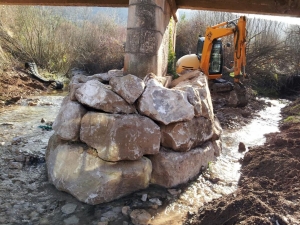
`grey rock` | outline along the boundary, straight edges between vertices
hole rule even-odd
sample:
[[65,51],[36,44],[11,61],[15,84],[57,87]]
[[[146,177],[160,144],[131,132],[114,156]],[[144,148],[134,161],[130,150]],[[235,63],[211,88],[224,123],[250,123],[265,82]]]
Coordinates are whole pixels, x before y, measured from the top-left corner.
[[188,151],[193,148],[200,146],[205,142],[211,139],[213,135],[213,127],[212,122],[208,119],[204,117],[195,117],[191,120],[186,122],[182,122],[174,123],[167,125],[161,125],[161,145],[165,147],[170,148],[175,151]]
[[129,215],[131,211],[129,206],[126,206],[122,207],[122,214],[125,216],[129,216]]
[[98,222],[97,225],[108,225],[108,221],[104,222]]
[[162,86],[159,82],[154,79],[150,79],[147,83],[145,90],[141,96],[138,101],[138,109],[140,113],[149,117],[166,125],[171,123],[191,120],[194,116],[194,107],[188,102],[186,93],[182,91],[178,90],[169,89]]
[[201,72],[198,71],[199,74],[191,80],[187,80],[183,81],[176,85],[173,89],[185,91],[187,93],[188,99],[188,100],[194,107],[195,112],[195,116],[202,116],[213,121],[214,117],[213,111],[213,107],[212,103],[211,96],[206,76]]
[[23,168],[23,164],[19,162],[10,162],[9,164],[9,168],[12,169],[16,169],[21,170]]
[[52,127],[55,132],[61,139],[75,141],[79,139],[80,126],[83,115],[87,112],[85,108],[80,104],[76,102],[70,100],[69,96],[66,96],[63,101],[61,107]]
[[[48,175],[50,182],[54,184],[57,189],[67,192],[71,194],[81,201],[93,205],[111,201],[141,189],[148,187],[152,169],[151,161],[147,158],[144,157],[138,160],[132,161],[108,162],[100,159],[94,149],[90,148],[82,143],[68,143],[57,145],[50,143],[49,146],[54,146],[54,149],[50,148],[47,149],[46,160],[48,171]],[[51,138],[50,142],[55,141],[55,138]]]
[[122,113],[126,114],[135,113],[135,108],[129,104],[123,99],[118,95],[111,90],[105,85],[96,80],[90,80],[77,89],[75,95],[77,100],[83,104],[95,109],[104,111],[110,113]]
[[107,212],[102,214],[102,217],[104,217],[108,219],[108,221],[113,221],[117,219],[118,217],[119,212],[118,214],[118,212],[110,211]]
[[214,155],[218,157],[218,155],[219,157],[222,151],[222,141],[220,140],[216,140],[212,141],[212,142],[214,149]]
[[144,90],[145,86],[145,85],[144,81],[136,76],[129,74],[123,77],[115,77],[111,79],[109,83],[112,88],[112,90],[122,97],[122,98],[130,104],[132,104],[137,100]]
[[144,203],[147,199],[147,194],[143,194],[141,199]]
[[75,225],[79,224],[79,218],[74,215],[64,220],[65,225]]
[[160,127],[150,119],[146,117],[138,115],[129,115],[109,114],[103,113],[89,112],[83,117],[81,125],[80,139],[88,145],[96,149],[97,149],[98,155],[101,159],[109,161],[134,160],[141,158],[144,154],[157,154],[160,146]]
[[41,218],[39,222],[40,225],[49,225],[50,223],[51,222],[47,219],[49,218]]
[[71,214],[76,211],[77,206],[76,204],[68,203],[64,205],[61,209],[61,211],[65,214]]
[[171,188],[176,186],[187,182],[195,178],[201,171],[202,166],[206,168],[208,166],[208,162],[215,160],[213,144],[209,142],[201,147],[196,148],[191,150],[187,152],[176,152],[161,148],[159,154],[148,157],[152,161],[153,169],[151,179],[151,183],[159,185],[167,188]]
[[151,219],[151,214],[146,211],[147,210],[141,209],[135,209],[137,210],[133,210],[130,214],[130,217],[132,221],[133,224],[136,225],[148,225],[148,224]]

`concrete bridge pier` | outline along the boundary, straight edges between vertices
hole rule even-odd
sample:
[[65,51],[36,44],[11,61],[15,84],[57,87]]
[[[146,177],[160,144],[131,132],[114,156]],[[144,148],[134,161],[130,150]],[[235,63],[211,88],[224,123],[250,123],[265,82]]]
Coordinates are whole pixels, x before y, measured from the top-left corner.
[[170,36],[168,26],[171,17],[176,10],[172,0],[129,0],[127,31],[127,37],[125,49],[124,70],[124,74],[132,74],[142,78],[147,74],[151,72],[159,76],[165,75],[167,71],[168,54],[169,40]]

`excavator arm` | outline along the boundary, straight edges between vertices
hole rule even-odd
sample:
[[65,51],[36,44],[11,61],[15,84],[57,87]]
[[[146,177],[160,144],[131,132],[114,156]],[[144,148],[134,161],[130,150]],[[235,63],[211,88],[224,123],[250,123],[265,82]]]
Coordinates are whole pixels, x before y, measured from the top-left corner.
[[236,24],[234,23],[237,19],[230,21],[221,23],[213,26],[206,29],[205,38],[201,57],[200,62],[200,69],[207,75],[209,79],[216,79],[220,78],[223,74],[214,74],[210,75],[209,72],[210,62],[212,49],[213,45],[213,41],[219,38],[230,35],[234,34],[234,76],[235,74],[234,81],[239,83],[239,77],[241,73],[245,74],[246,56],[246,16],[241,16]]
[[[215,25],[207,28],[204,37],[199,37],[196,54],[185,55],[179,59],[176,64],[176,71],[179,75],[184,70],[201,70],[208,77],[209,81],[210,90],[215,93],[235,91],[236,95],[236,102],[235,106],[244,106],[248,103],[248,99],[246,89],[240,81],[241,75],[245,76],[246,54],[246,16],[241,16],[240,18]],[[223,56],[222,43],[221,38],[230,35],[234,35],[234,84],[223,79],[218,79],[222,77]]]
[[[241,71],[244,75],[245,71],[246,59],[246,47],[245,49],[246,41],[246,16],[241,16],[240,18],[218,24],[207,28],[206,30],[205,37],[200,37],[199,40],[197,50],[197,54],[192,54],[183,56],[177,61],[176,66],[176,72],[180,73],[184,70],[194,70],[199,69],[203,71],[207,76],[211,80],[218,79],[222,77],[222,67],[221,69],[223,55],[222,57],[222,51],[218,51],[218,44],[220,49],[222,48],[222,43],[219,39],[225,36],[234,35],[234,72],[235,76],[234,81],[238,84]],[[234,22],[238,20],[238,23]]]

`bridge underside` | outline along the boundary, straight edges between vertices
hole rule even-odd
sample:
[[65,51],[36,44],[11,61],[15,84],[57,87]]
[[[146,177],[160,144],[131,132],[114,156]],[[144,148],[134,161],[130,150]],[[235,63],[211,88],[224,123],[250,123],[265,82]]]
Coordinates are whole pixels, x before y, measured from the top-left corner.
[[[173,6],[173,10],[179,8],[191,9],[206,10],[218,11],[237,12],[244,13],[265,14],[272,15],[289,16],[300,17],[300,0],[217,0],[213,1],[209,0],[168,0],[169,4]],[[0,4],[31,5],[45,5],[68,6],[88,6],[111,7],[129,7],[129,0],[0,0]],[[145,3],[153,1],[140,1],[136,0],[137,3],[141,2]]]
[[[124,74],[133,74],[142,78],[151,71],[160,76],[166,74],[167,69],[169,42],[171,40],[175,41],[175,33],[170,34],[167,28],[172,15],[176,23],[176,12],[178,8],[232,12],[262,14],[299,17],[300,17],[300,0],[0,0],[0,4],[5,5],[31,5],[66,6],[88,6],[111,7],[128,7],[127,39],[125,49]],[[175,26],[174,23],[170,26]]]

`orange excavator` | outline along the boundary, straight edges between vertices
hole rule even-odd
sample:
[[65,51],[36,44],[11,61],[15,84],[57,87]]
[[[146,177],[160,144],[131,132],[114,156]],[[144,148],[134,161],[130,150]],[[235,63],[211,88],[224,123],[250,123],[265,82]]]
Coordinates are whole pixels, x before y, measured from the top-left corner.
[[[240,81],[241,77],[245,76],[246,54],[246,16],[241,16],[240,18],[218,24],[207,28],[204,37],[199,36],[196,54],[185,55],[178,60],[176,64],[176,72],[179,74],[185,70],[200,70],[208,77],[211,91],[214,92],[226,92],[234,90],[236,91],[238,102],[237,106],[245,106],[248,102],[246,95],[246,90]],[[234,83],[232,83],[220,78],[222,77],[224,57],[223,54],[223,46],[221,38],[230,35],[234,35],[234,66],[232,69],[234,80],[233,78]]]

